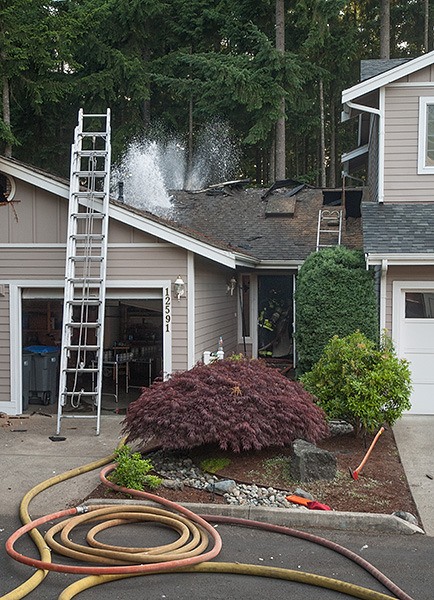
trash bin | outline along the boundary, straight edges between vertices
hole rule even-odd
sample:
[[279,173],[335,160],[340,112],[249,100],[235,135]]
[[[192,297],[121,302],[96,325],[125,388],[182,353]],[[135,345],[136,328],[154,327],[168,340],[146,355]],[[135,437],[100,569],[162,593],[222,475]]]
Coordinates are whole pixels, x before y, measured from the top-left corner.
[[29,346],[23,350],[30,353],[31,360],[30,373],[29,398],[28,400],[29,404],[40,404],[47,405],[55,402],[58,387],[59,367],[59,349],[54,346]]

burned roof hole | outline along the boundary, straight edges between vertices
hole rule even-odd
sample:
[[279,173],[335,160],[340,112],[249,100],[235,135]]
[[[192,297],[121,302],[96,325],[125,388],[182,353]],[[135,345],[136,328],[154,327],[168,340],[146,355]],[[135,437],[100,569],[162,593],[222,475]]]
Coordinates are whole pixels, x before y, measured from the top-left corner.
[[361,203],[363,190],[359,189],[335,189],[333,190],[323,190],[323,205],[333,207],[331,206],[342,207],[344,198],[345,210],[345,214],[346,218],[357,218],[361,217]]

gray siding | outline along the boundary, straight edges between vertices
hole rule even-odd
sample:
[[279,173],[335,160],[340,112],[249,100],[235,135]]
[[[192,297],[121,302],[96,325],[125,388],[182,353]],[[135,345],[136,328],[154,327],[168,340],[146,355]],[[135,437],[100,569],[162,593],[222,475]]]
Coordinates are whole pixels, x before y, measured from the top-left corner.
[[[15,195],[17,220],[11,206],[0,206],[0,244],[4,244],[0,253],[0,281],[33,280],[55,280],[62,282],[64,278],[67,226],[67,200],[44,191],[16,179],[17,190]],[[107,286],[114,280],[133,280],[138,288],[146,289],[148,280],[175,280],[179,273],[187,281],[187,251],[174,245],[169,244],[120,222],[111,221],[109,229],[109,243],[107,267]],[[187,297],[179,302],[172,300],[172,371],[187,369],[187,311],[188,291]],[[9,307],[8,298],[0,297],[0,401],[10,402],[10,360],[9,356],[10,340]],[[121,285],[118,292],[121,298],[122,292]]]
[[420,87],[393,87],[386,88],[385,132],[384,190],[384,201],[434,201],[434,175],[428,174],[419,175],[417,171],[418,147],[419,100],[420,96],[434,96],[434,88]]
[[203,351],[209,351],[213,352],[217,350],[219,336],[223,337],[225,356],[237,351],[237,292],[232,296],[226,293],[226,285],[233,273],[231,270],[220,267],[211,262],[196,257],[195,264],[195,362],[202,360]]
[[0,243],[58,243],[66,241],[67,223],[67,200],[54,195],[19,180],[15,179],[16,191],[13,201],[13,206],[7,205],[0,207],[1,214],[0,223]]

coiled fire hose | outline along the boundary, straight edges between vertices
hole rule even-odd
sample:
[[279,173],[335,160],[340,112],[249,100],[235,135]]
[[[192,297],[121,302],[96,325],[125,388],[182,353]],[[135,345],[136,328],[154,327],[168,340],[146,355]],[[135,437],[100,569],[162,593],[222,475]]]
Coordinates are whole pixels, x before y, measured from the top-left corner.
[[[349,550],[322,538],[285,527],[227,517],[206,516],[202,517],[177,504],[146,492],[139,492],[118,486],[108,481],[105,476],[117,465],[109,465],[103,469],[100,475],[101,480],[114,489],[149,501],[156,502],[179,512],[181,516],[162,509],[140,505],[112,506],[94,506],[88,509],[78,507],[45,516],[25,525],[7,540],[7,551],[16,560],[40,569],[93,575],[72,584],[61,593],[58,600],[69,600],[82,591],[101,584],[123,578],[148,574],[169,572],[226,573],[255,575],[290,580],[335,590],[363,600],[412,600],[409,596],[366,561]],[[211,521],[254,527],[298,537],[326,546],[346,556],[364,568],[395,594],[395,598],[357,585],[309,573],[271,567],[243,564],[208,562],[209,558],[217,556],[221,547],[220,537],[211,525]],[[115,547],[98,543],[94,538],[99,531],[123,523],[141,520],[162,523],[178,531],[179,539],[174,543],[155,548],[133,548]],[[107,566],[74,566],[48,562],[27,557],[16,552],[13,545],[22,535],[51,520],[67,516],[71,518],[51,528],[44,539],[57,553]],[[99,523],[88,532],[87,539],[89,547],[72,543],[69,539],[69,534],[76,525],[86,522]],[[208,546],[208,533],[215,543],[211,550],[202,554],[202,550]],[[54,536],[59,533],[62,544],[54,540]]]
[[[115,452],[103,458],[70,470],[50,478],[42,482],[35,486],[25,494],[20,504],[19,511],[19,516],[22,523],[26,524],[30,522],[29,506],[31,501],[39,494],[51,487],[67,480],[100,468],[108,463],[112,463],[115,458]],[[41,584],[49,572],[47,568],[37,571],[22,584],[13,590],[0,597],[0,600],[19,600],[30,593]],[[40,554],[41,560],[45,563],[51,562],[51,553],[43,537],[37,529],[30,529],[29,534]],[[118,444],[117,450],[125,443],[125,438]]]

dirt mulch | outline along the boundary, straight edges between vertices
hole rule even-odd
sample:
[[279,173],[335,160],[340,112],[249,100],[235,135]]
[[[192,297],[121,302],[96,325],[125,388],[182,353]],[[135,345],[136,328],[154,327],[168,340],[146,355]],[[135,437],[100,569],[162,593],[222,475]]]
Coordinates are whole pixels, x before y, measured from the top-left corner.
[[[196,449],[188,454],[198,466],[205,459],[225,458],[230,461],[228,465],[218,471],[217,475],[223,478],[229,478],[241,483],[254,483],[258,485],[280,489],[293,493],[298,486],[311,493],[315,499],[337,511],[366,512],[389,514],[395,511],[406,511],[419,518],[398,453],[392,430],[388,428],[379,439],[364,468],[360,473],[358,480],[354,480],[350,473],[359,466],[374,436],[356,439],[353,434],[335,435],[317,445],[331,452],[337,457],[338,474],[333,481],[297,482],[290,479],[287,459],[291,453],[289,448],[271,448],[256,452],[232,453],[209,447]],[[177,502],[215,503],[226,503],[223,497],[204,491],[197,490],[185,486],[183,490],[173,490],[161,487],[155,494]],[[100,485],[88,498],[126,498],[123,494],[114,492]]]

